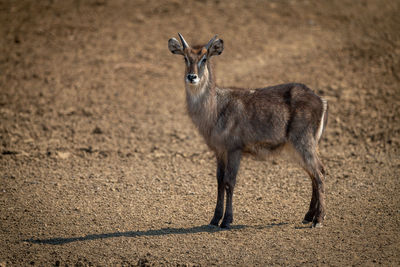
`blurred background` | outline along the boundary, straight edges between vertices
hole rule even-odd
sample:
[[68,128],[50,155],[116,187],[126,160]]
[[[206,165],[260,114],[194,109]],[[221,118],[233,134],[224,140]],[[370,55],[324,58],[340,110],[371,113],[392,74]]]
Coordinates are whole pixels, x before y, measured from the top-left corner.
[[[84,265],[237,265],[331,265],[400,264],[399,240],[400,202],[398,195],[400,159],[400,1],[373,0],[307,1],[242,1],[208,0],[172,1],[138,0],[14,1],[0,0],[0,266],[33,264]],[[186,114],[182,58],[171,54],[167,47],[168,38],[177,37],[177,31],[191,44],[203,44],[216,34],[225,41],[224,53],[212,59],[216,66],[217,82],[220,86],[261,87],[289,82],[304,83],[329,101],[329,122],[320,147],[321,156],[327,167],[327,194],[328,216],[325,228],[314,232],[299,225],[308,207],[312,187],[305,173],[294,165],[280,159],[267,162],[243,161],[234,202],[237,228],[230,231],[211,230],[205,227],[212,215],[216,197],[215,161]]]

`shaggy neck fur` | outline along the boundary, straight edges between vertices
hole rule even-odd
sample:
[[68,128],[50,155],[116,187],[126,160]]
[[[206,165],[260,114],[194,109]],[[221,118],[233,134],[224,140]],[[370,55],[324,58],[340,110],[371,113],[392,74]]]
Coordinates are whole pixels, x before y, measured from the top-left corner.
[[207,67],[206,67],[198,85],[192,85],[188,83],[185,84],[186,90],[187,106],[189,114],[192,120],[199,130],[204,137],[208,136],[213,126],[215,125],[217,117],[217,103],[216,86],[214,80],[211,64],[207,63]]

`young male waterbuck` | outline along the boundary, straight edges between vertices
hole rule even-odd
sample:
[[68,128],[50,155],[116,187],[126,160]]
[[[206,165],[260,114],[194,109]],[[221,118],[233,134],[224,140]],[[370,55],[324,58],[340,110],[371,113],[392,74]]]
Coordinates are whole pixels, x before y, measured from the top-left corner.
[[[312,222],[312,227],[321,227],[325,216],[324,191],[324,168],[317,154],[317,146],[327,122],[327,102],[304,85],[293,83],[255,89],[220,88],[216,85],[214,72],[210,60],[213,56],[221,54],[224,48],[223,41],[215,36],[204,46],[190,46],[185,40],[182,35],[178,33],[181,44],[174,38],[169,39],[168,48],[174,54],[183,55],[185,64],[185,84],[188,113],[211,150],[216,153],[217,165],[218,196],[214,216],[209,224],[217,226],[223,217],[220,227],[228,229],[233,220],[232,198],[241,156],[249,154],[257,156],[263,155],[286,148],[290,148],[294,156],[310,177],[312,182],[312,196],[309,208],[302,223]],[[223,215],[225,191],[226,195],[225,215]]]

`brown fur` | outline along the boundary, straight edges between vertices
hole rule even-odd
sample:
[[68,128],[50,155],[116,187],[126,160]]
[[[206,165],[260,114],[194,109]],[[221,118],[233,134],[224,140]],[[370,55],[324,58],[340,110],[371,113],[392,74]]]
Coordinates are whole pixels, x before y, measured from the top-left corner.
[[[207,51],[202,45],[180,51],[176,39],[170,39],[169,46],[172,53],[184,55],[188,60],[185,71],[187,108],[189,115],[203,137],[210,149],[214,151],[217,159],[217,169],[218,195],[216,208],[211,224],[218,225],[223,214],[224,191],[227,196],[225,214],[220,227],[228,227],[233,220],[232,200],[236,177],[242,155],[252,154],[258,156],[279,150],[284,147],[291,147],[302,166],[311,178],[313,191],[309,209],[303,222],[313,222],[313,226],[321,226],[325,215],[324,198],[324,170],[317,154],[318,136],[325,128],[327,119],[326,104],[324,109],[323,100],[303,84],[293,83],[248,90],[235,88],[221,88],[216,85],[214,73],[210,60],[211,56],[220,54],[223,49],[223,41],[219,39],[215,40]],[[194,84],[188,80],[189,75],[199,78],[199,82]],[[206,53],[206,64],[201,62]]]

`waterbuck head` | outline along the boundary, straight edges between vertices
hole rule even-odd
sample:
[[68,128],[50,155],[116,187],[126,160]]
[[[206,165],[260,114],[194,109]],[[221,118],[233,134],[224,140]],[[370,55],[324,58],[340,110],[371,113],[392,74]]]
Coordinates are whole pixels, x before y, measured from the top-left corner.
[[187,85],[192,86],[197,86],[201,83],[208,78],[209,68],[208,61],[212,56],[221,54],[223,50],[223,40],[217,38],[217,34],[204,46],[196,46],[192,47],[188,44],[180,33],[178,33],[181,43],[181,45],[178,40],[174,38],[169,39],[168,43],[168,47],[171,52],[175,54],[183,55],[185,62],[185,81]]

